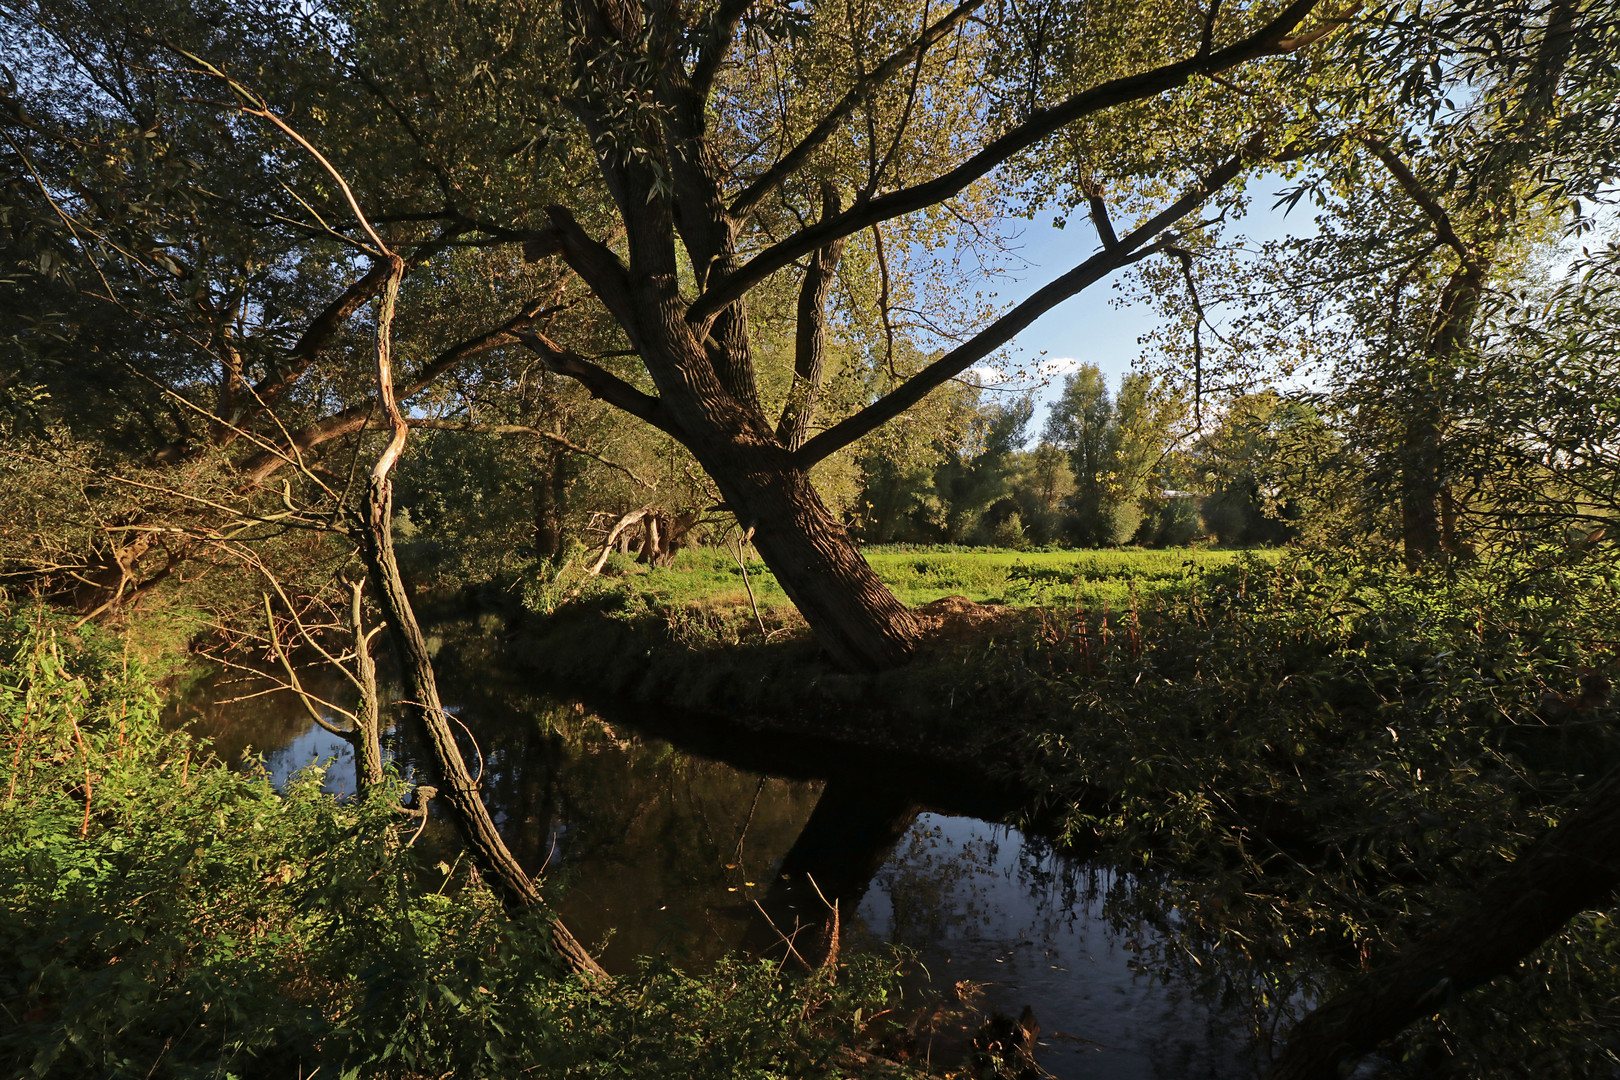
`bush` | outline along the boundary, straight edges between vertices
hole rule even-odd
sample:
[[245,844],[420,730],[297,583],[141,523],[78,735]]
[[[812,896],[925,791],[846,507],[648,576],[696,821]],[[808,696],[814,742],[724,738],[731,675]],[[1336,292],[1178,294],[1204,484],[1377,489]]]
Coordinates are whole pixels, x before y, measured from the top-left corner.
[[549,945],[544,911],[511,916],[463,872],[418,866],[392,805],[397,787],[364,802],[340,803],[322,793],[319,771],[305,771],[278,795],[264,777],[227,770],[184,734],[162,732],[152,686],[116,643],[96,636],[72,637],[39,612],[0,616],[0,733],[8,750],[0,760],[0,1001],[11,1022],[0,1028],[0,1073],[22,1077],[193,1077],[229,1075],[659,1077],[831,1076],[838,1072],[832,1051],[854,1038],[861,1009],[881,1008],[893,992],[891,962],[854,956],[837,975],[784,976],[772,965],[733,959],[701,977],[652,962],[604,987],[566,976]]
[[1021,516],[1017,511],[1013,511],[1009,516],[992,527],[990,537],[993,546],[1017,550],[1021,550],[1029,546],[1029,541],[1025,534]]
[[1152,508],[1142,528],[1144,542],[1163,547],[1177,547],[1186,545],[1201,534],[1200,522],[1195,499],[1191,497],[1161,498],[1152,499]]
[[1106,546],[1120,546],[1130,543],[1136,535],[1143,522],[1144,514],[1140,501],[1133,499],[1107,502],[1100,511],[1101,541]]

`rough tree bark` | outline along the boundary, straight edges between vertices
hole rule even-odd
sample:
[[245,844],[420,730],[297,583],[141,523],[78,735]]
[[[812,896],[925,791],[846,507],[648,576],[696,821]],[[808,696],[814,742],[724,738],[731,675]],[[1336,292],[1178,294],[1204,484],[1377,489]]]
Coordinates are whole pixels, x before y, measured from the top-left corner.
[[356,667],[361,696],[356,712],[355,735],[348,740],[355,753],[358,794],[363,797],[369,789],[383,782],[385,775],[381,747],[380,699],[375,664],[370,651],[371,634],[365,630],[363,614],[363,588],[359,581],[351,583],[349,622],[356,659]]

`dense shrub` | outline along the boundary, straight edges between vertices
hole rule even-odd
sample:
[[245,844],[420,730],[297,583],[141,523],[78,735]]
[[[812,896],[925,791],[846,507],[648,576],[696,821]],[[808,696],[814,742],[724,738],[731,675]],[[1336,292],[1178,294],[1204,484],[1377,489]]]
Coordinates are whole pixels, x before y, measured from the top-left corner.
[[565,976],[548,943],[544,913],[511,917],[465,873],[419,866],[388,793],[360,804],[323,795],[318,772],[305,772],[280,794],[263,777],[226,770],[188,737],[159,729],[156,697],[141,671],[108,639],[68,636],[40,613],[7,613],[0,625],[0,739],[0,1000],[9,1021],[0,1027],[0,1074],[33,1077],[361,1076],[792,1077],[834,1075],[837,1048],[854,1036],[861,1009],[881,1008],[892,988],[887,961],[854,956],[836,973],[786,977],[773,965],[731,959],[702,977],[652,963],[605,986]]
[[[1272,567],[1256,562],[1200,570],[1198,584],[1123,611],[1047,612],[1036,643],[1018,659],[1066,706],[1031,727],[1021,759],[1026,781],[1051,791],[1047,812],[1073,843],[1102,846],[1138,870],[1120,913],[1126,924],[1155,926],[1170,945],[1158,961],[1272,1003],[1317,999],[1361,966],[1391,955],[1467,900],[1620,761],[1613,703],[1602,689],[1615,671],[1614,627],[1620,620],[1620,575],[1611,561],[1541,553],[1435,568],[1424,576],[1352,559],[1293,556]],[[1611,958],[1620,944],[1608,916],[1596,914],[1566,928],[1527,963],[1520,977],[1471,995],[1412,1037],[1405,1049],[1433,1075],[1611,1075],[1620,1058],[1620,980]]]

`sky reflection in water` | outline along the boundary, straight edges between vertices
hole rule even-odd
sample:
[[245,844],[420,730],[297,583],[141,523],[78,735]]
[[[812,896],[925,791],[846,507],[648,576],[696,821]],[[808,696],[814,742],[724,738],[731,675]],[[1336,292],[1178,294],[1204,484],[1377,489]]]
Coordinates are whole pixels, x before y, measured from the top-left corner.
[[[936,986],[982,984],[983,1001],[1013,1017],[1030,1004],[1042,1028],[1039,1062],[1062,1080],[1233,1080],[1254,1075],[1246,1011],[1210,1005],[1184,983],[1137,972],[1137,951],[1158,941],[1145,927],[1112,929],[1102,910],[1111,886],[1128,885],[1105,871],[1065,859],[1012,829],[973,818],[929,812],[904,794],[844,778],[827,784],[802,772],[791,778],[740,768],[633,732],[622,714],[607,720],[464,661],[446,665],[445,696],[476,737],[484,763],[484,787],[500,827],[521,863],[561,885],[560,914],[611,970],[627,968],[637,956],[658,952],[700,967],[733,948],[768,950],[777,939],[762,914],[787,927],[806,902],[779,871],[807,873],[848,912],[845,941],[870,947],[889,941],[912,948]],[[329,762],[324,786],[335,794],[354,791],[352,757],[342,740],[317,727],[287,695],[270,694],[221,705],[233,692],[204,685],[177,709],[230,760],[252,746],[277,784],[311,763]],[[456,840],[446,824],[437,821],[422,842],[428,861],[455,859]],[[386,744],[408,772],[416,766],[414,749],[395,732]]]

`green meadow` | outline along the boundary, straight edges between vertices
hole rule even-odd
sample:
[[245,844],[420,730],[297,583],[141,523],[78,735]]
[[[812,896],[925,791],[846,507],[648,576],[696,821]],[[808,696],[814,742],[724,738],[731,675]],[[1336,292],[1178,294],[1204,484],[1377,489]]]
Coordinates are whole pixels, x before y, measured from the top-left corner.
[[[1086,608],[1129,605],[1133,595],[1140,601],[1187,588],[1199,573],[1250,555],[1272,562],[1278,551],[1199,548],[1013,551],[1005,549],[896,545],[866,548],[864,554],[884,583],[907,605],[916,606],[948,596],[961,596],[975,602],[1019,606],[1078,605]],[[761,610],[780,610],[792,606],[774,576],[750,549],[740,561],[735,549],[701,547],[682,550],[668,568],[647,568],[619,555],[604,570],[607,588],[665,606],[747,604],[750,587]]]

